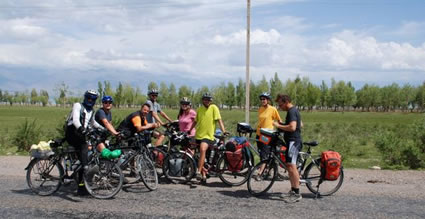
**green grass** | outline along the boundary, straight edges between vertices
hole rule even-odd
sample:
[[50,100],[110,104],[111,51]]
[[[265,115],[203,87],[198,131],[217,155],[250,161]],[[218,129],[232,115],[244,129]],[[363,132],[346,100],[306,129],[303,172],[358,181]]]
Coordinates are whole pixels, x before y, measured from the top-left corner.
[[[331,149],[338,151],[343,155],[344,166],[348,167],[365,168],[376,165],[381,166],[383,165],[381,154],[375,146],[375,142],[374,138],[379,131],[392,129],[396,126],[398,131],[402,133],[408,131],[407,127],[425,115],[417,113],[392,113],[358,112],[307,112],[303,111],[301,114],[304,125],[302,131],[303,141],[317,140],[320,144],[318,148],[314,148],[313,152],[317,154],[324,150]],[[63,124],[67,114],[70,112],[70,108],[44,107],[36,107],[0,106],[0,143],[0,154],[15,154],[17,146],[12,144],[12,137],[16,135],[17,127],[27,119],[30,121],[36,119],[37,124],[42,127],[42,141],[56,136],[58,128]],[[236,130],[236,123],[244,121],[245,117],[244,112],[240,110],[222,110],[221,112],[224,123],[227,130],[234,134]],[[113,115],[115,123],[119,122],[130,113],[139,109],[113,109]],[[250,114],[250,122],[254,128],[257,120],[257,112],[253,111]],[[174,120],[177,116],[178,110],[170,110],[166,109],[165,112]],[[281,117],[284,121],[286,112],[280,112]],[[19,154],[24,154],[27,152],[19,152]]]

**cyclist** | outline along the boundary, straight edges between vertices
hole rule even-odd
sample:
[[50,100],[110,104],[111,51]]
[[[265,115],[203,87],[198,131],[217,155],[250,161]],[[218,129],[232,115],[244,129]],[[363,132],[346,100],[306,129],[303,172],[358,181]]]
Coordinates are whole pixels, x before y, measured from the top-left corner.
[[[152,89],[148,91],[148,94],[149,100],[147,100],[146,104],[149,104],[150,108],[150,111],[147,117],[147,121],[150,123],[157,123],[161,126],[165,124],[161,121],[161,120],[158,115],[159,114],[164,118],[170,122],[172,122],[172,120],[162,111],[161,110],[160,104],[157,102],[158,92],[156,89]],[[160,146],[165,138],[165,135],[157,130],[153,130],[152,135],[157,139],[155,143],[155,146]]]
[[188,132],[189,137],[190,136],[195,136],[195,131],[194,127],[189,133],[189,131],[195,121],[196,115],[197,115],[195,111],[191,107],[191,102],[188,97],[183,97],[180,102],[180,109],[177,119],[178,117],[179,125],[179,130],[184,132]]
[[156,123],[148,123],[146,118],[150,110],[150,105],[146,103],[142,105],[140,110],[132,113],[125,118],[120,124],[118,128],[118,130],[124,134],[127,137],[134,135],[134,133],[138,133],[147,130],[154,128],[156,128],[160,125]]
[[291,190],[288,194],[284,196],[284,202],[296,202],[302,199],[299,189],[300,184],[299,181],[300,177],[297,168],[296,163],[298,155],[302,148],[301,128],[302,126],[301,118],[300,114],[298,110],[291,102],[291,98],[287,95],[279,94],[276,99],[280,109],[288,112],[287,113],[284,125],[278,122],[272,123],[275,127],[284,131],[284,139],[287,145],[286,162],[287,167],[291,185]]
[[[101,125],[109,131],[112,135],[117,136],[120,134],[116,130],[111,123],[112,119],[112,115],[111,111],[113,100],[114,99],[110,96],[104,96],[102,99],[102,108],[101,108],[96,112],[95,117],[95,121]],[[101,154],[102,157],[108,159],[113,159],[119,157],[121,154],[121,150],[117,150],[111,151],[107,148],[106,148],[104,143],[103,142],[98,145],[97,146],[97,150],[102,153]]]
[[98,93],[94,90],[87,90],[84,95],[83,103],[74,103],[71,113],[68,117],[66,124],[65,139],[69,144],[74,146],[79,153],[79,159],[83,167],[78,174],[79,178],[77,194],[80,195],[87,195],[88,193],[84,185],[83,178],[83,174],[88,172],[88,146],[86,140],[86,136],[89,126],[93,125],[93,126],[97,128],[102,128],[94,119],[94,112],[93,108],[98,97]]
[[[263,128],[272,129],[274,128],[273,123],[275,121],[281,122],[281,118],[276,108],[271,105],[271,97],[269,93],[265,92],[264,92],[259,95],[260,102],[261,100],[261,105],[258,111],[258,123],[256,131],[256,139],[258,140],[260,136],[260,129]],[[267,146],[262,143],[263,142],[257,141],[257,146],[259,150],[260,155],[260,159],[263,160],[267,159],[269,154],[270,154],[270,146]],[[259,169],[260,173],[264,170],[265,164]]]
[[198,108],[196,118],[194,123],[189,131],[192,131],[193,128],[196,127],[196,131],[195,138],[197,142],[200,146],[200,155],[196,177],[202,183],[206,183],[206,173],[203,169],[208,145],[212,145],[214,142],[214,136],[216,129],[216,122],[218,122],[221,130],[225,134],[227,134],[224,127],[218,107],[214,104],[212,104],[212,96],[208,93],[204,93],[202,96],[202,104],[200,108]]

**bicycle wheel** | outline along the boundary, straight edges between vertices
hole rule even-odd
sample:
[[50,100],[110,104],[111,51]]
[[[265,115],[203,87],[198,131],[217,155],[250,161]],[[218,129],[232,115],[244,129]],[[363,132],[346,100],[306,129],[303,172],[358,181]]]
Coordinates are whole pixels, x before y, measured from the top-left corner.
[[337,191],[338,191],[341,186],[343,182],[344,176],[343,167],[341,167],[340,172],[339,178],[337,180],[331,181],[327,180],[323,180],[319,186],[319,182],[321,178],[320,162],[320,158],[315,161],[320,165],[316,165],[313,161],[307,167],[303,175],[303,179],[311,183],[306,183],[307,188],[314,194],[316,194],[319,190],[319,194],[322,196],[327,196],[331,195]]
[[195,160],[184,152],[176,151],[178,152],[173,152],[167,156],[164,160],[163,172],[166,179],[175,184],[183,184],[188,182],[194,177],[196,169]]
[[[252,196],[259,196],[264,194],[271,188],[274,183],[275,182],[278,171],[277,164],[274,162],[269,161],[271,160],[264,160],[266,161],[262,161],[255,166],[251,171],[249,175],[247,183],[248,190]],[[263,165],[265,165],[264,169],[260,174],[260,170]]]
[[108,199],[114,197],[121,189],[123,185],[123,180],[124,176],[120,167],[115,163],[109,160],[100,159],[98,164],[92,163],[89,167],[89,171],[84,175],[84,179],[86,190],[94,197],[100,199]]
[[227,156],[224,154],[222,155],[221,155],[217,162],[217,174],[221,181],[230,186],[239,186],[243,184],[247,181],[252,168],[249,164],[249,162],[244,162],[244,165],[240,171],[230,171],[228,167],[229,166],[225,156]]
[[28,166],[26,176],[27,183],[30,189],[35,193],[42,196],[47,196],[52,194],[57,191],[60,187],[62,183],[61,182],[62,176],[64,175],[64,171],[62,166],[60,163],[50,159],[47,160],[43,159],[33,159]]
[[155,166],[148,156],[149,155],[143,154],[141,154],[136,156],[136,168],[138,173],[139,173],[143,183],[150,191],[156,190],[157,188],[158,182],[158,178]]
[[159,178],[163,176],[163,166],[164,160],[167,154],[166,152],[158,147],[150,147],[149,149],[150,153],[150,157],[154,164],[158,177]]

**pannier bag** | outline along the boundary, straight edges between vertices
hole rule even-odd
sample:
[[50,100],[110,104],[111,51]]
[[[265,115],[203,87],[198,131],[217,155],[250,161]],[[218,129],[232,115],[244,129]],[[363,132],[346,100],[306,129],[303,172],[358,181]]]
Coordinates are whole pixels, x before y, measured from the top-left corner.
[[226,153],[226,158],[228,165],[228,169],[233,172],[235,172],[239,171],[243,168],[244,160],[248,159],[249,161],[250,159],[249,149],[246,147],[249,145],[249,141],[244,137],[231,137],[225,145],[226,150],[225,155]]
[[227,151],[225,152],[229,171],[234,172],[240,171],[242,169],[243,165],[243,157],[242,148],[240,148],[233,152],[229,151]]
[[259,141],[265,145],[269,145],[271,141],[273,136],[276,131],[264,128],[261,128],[260,131]]
[[169,175],[172,176],[181,176],[182,172],[183,160],[182,158],[174,158],[169,160]]
[[[281,159],[283,163],[286,163],[286,158],[285,156],[287,148],[284,146],[280,146],[279,150],[281,151],[279,154]],[[283,168],[283,167],[281,164],[280,166]]]
[[341,155],[337,152],[329,150],[329,151],[322,152],[321,156],[321,160],[322,178],[326,180],[331,180],[329,181],[337,180],[340,174],[341,162]]
[[161,166],[163,165],[164,155],[164,154],[154,150],[153,152],[152,150],[152,154],[154,158],[154,162],[158,165]]

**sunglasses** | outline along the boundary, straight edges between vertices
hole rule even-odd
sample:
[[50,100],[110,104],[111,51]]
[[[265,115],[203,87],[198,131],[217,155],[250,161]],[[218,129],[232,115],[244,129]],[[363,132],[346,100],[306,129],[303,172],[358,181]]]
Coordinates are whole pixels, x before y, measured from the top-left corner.
[[265,98],[260,98],[261,101],[266,100],[268,99]]
[[112,104],[112,102],[110,101],[107,101],[103,102],[103,104]]

